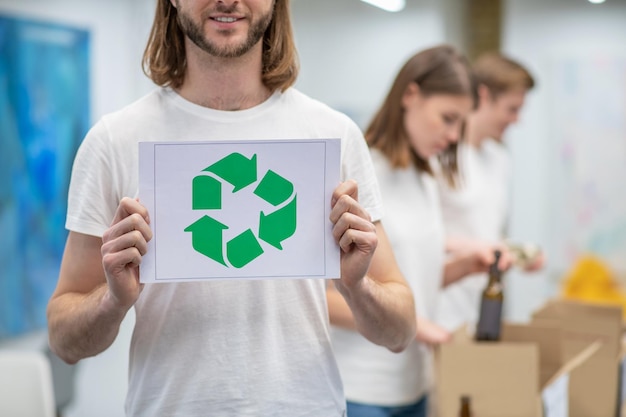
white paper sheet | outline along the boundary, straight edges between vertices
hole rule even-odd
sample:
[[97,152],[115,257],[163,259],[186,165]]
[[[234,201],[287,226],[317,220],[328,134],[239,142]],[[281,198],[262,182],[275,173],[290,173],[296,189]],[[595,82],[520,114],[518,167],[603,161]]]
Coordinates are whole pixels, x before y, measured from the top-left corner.
[[565,373],[558,378],[544,389],[542,393],[545,417],[569,417],[569,399],[568,395],[569,379],[569,373]]
[[154,238],[148,243],[148,253],[143,257],[140,274],[142,283],[175,282],[217,279],[337,278],[339,274],[339,248],[332,236],[332,225],[329,220],[331,195],[340,180],[340,139],[320,139],[316,140],[302,140],[198,142],[140,142],[139,147],[139,198],[149,211]]

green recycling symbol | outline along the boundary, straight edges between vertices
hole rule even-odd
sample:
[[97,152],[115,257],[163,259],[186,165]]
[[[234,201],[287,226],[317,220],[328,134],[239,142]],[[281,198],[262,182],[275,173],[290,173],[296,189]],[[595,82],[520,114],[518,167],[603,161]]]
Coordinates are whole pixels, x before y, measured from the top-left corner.
[[[296,196],[293,184],[272,170],[268,170],[256,186],[253,194],[275,207],[283,206],[270,213],[259,212],[258,237],[250,227],[227,242],[223,242],[223,231],[230,227],[206,214],[183,230],[192,233],[192,245],[194,250],[227,267],[225,255],[230,265],[240,269],[264,253],[259,240],[263,241],[279,250],[283,249],[281,243],[296,232]],[[239,153],[231,153],[203,170],[215,176],[200,174],[194,178],[192,184],[192,210],[222,210],[222,188],[224,182],[234,186],[232,193],[236,193],[257,182],[257,155],[255,154],[249,159]],[[287,201],[293,194],[293,199]]]

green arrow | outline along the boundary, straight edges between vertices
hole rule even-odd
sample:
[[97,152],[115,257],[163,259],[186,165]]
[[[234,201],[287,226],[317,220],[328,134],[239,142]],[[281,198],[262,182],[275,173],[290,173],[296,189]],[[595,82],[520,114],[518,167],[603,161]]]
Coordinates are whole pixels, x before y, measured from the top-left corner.
[[234,193],[256,181],[257,177],[256,170],[256,154],[250,159],[248,159],[240,153],[232,153],[211,165],[203,170],[204,171],[212,172],[234,186],[233,194]]
[[294,234],[296,229],[296,195],[293,200],[280,209],[267,215],[261,212],[260,217],[259,234],[259,238],[278,249],[282,250],[281,242]]
[[264,252],[262,248],[256,239],[251,229],[248,229],[234,238],[227,243],[227,253],[228,259],[233,266],[237,268],[241,268],[259,256]]
[[276,206],[287,200],[291,195],[294,189],[293,184],[274,172],[275,171],[268,170],[254,192],[258,196],[274,206]]
[[194,178],[192,184],[192,210],[200,210],[221,209],[221,182],[213,177],[206,175],[199,175]]
[[198,252],[226,266],[227,266],[224,260],[222,250],[222,231],[229,227],[206,215],[201,218],[183,230],[186,232],[192,232],[192,247]]

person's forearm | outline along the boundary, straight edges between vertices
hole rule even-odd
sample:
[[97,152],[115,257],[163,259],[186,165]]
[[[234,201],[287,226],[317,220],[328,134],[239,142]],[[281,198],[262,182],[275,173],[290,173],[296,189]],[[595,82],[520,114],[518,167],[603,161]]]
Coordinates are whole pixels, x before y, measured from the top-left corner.
[[446,287],[460,280],[467,275],[468,271],[466,266],[462,260],[456,259],[448,259],[445,264],[443,274],[442,287]]
[[450,237],[446,237],[445,244],[445,252],[448,253],[455,252],[466,249],[470,239],[461,237],[452,237],[448,236]]
[[330,323],[334,326],[350,330],[357,331],[353,314],[343,296],[334,288],[334,284],[332,283],[333,288],[327,288],[326,295],[328,305],[329,317]]
[[114,341],[119,331],[120,325],[128,310],[117,308],[109,298],[106,284],[103,284],[89,294],[67,293],[53,298],[49,303],[47,312],[48,320],[49,343],[52,351],[67,363],[75,363],[84,358],[96,355],[108,348]]
[[394,352],[399,352],[405,349],[416,334],[416,326],[415,311],[412,294],[408,286],[395,282],[377,283],[366,276],[356,284],[349,288],[340,281],[336,281],[336,287],[343,296],[353,314],[355,327],[362,335],[372,342],[385,347]]

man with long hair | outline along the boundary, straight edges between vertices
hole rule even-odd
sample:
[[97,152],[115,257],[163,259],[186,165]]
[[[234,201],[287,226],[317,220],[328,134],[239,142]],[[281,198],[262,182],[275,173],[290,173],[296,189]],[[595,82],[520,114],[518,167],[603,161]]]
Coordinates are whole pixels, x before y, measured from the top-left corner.
[[344,416],[346,403],[330,343],[324,281],[312,279],[258,280],[231,280],[144,285],[139,283],[138,268],[152,235],[149,212],[136,198],[138,179],[138,141],[258,139],[341,138],[343,181],[334,191],[330,204],[334,237],[341,250],[341,271],[334,283],[352,310],[358,330],[371,341],[394,351],[403,351],[416,332],[412,294],[397,266],[381,223],[381,201],[366,144],[359,129],[349,118],[291,88],[298,70],[287,0],[158,0],[155,19],[144,57],[144,70],[160,88],[125,108],[102,118],[87,135],[76,157],[70,186],[67,227],[70,231],[56,289],[48,305],[49,338],[53,351],[70,364],[103,351],[111,345],[127,312],[134,306],[137,318],[130,348],[129,389],[125,407],[128,416]]

